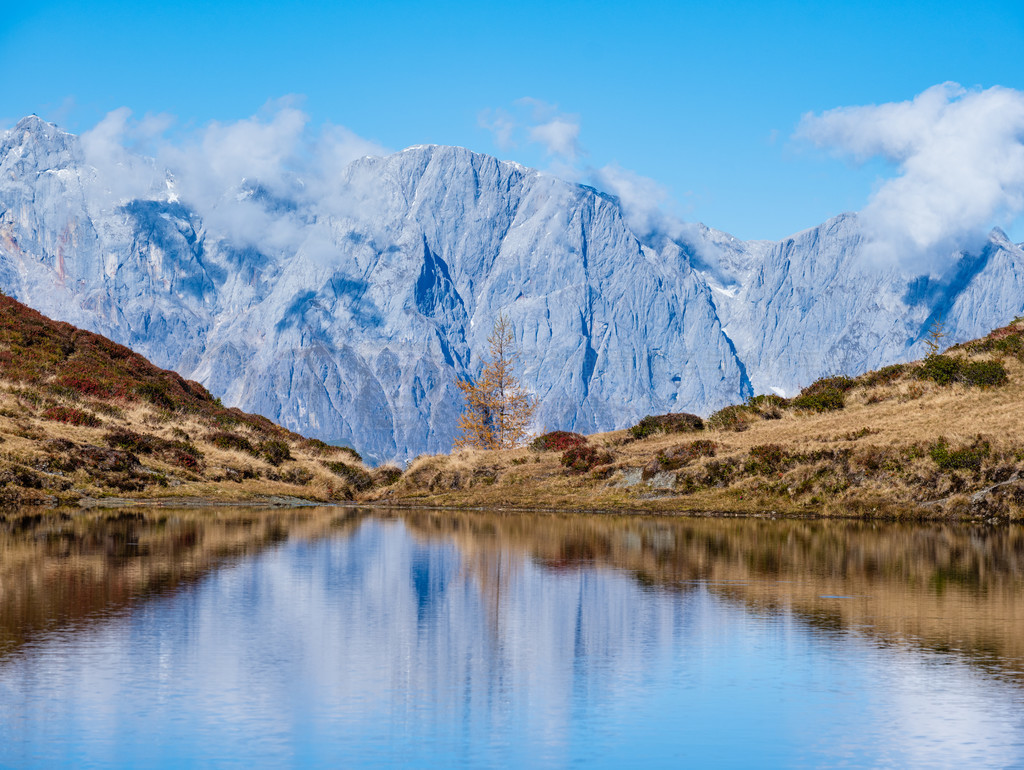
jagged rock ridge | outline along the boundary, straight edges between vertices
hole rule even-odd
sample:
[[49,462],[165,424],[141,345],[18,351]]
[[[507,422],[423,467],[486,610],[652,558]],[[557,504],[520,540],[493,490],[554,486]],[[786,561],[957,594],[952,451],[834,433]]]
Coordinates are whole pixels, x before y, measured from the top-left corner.
[[[233,193],[298,233],[289,247],[240,242],[175,195],[170,181],[124,200],[101,194],[78,139],[34,117],[25,119],[0,140],[0,286],[48,315],[100,332],[201,383],[228,402],[324,440],[348,444],[379,460],[449,449],[461,404],[454,380],[478,372],[493,318],[506,311],[522,343],[522,377],[540,400],[538,427],[594,431],[627,425],[648,413],[685,410],[705,413],[771,387],[790,392],[824,373],[854,372],[919,355],[922,330],[940,313],[953,340],[972,338],[1006,321],[1024,307],[1024,253],[997,232],[981,255],[965,256],[945,282],[911,281],[895,272],[873,272],[857,263],[857,218],[847,215],[777,244],[740,241],[704,227],[687,242],[638,236],[630,230],[616,199],[589,188],[456,147],[426,146],[350,163],[330,191],[332,205],[296,200],[249,182]],[[689,256],[710,249],[721,256],[714,274]]]

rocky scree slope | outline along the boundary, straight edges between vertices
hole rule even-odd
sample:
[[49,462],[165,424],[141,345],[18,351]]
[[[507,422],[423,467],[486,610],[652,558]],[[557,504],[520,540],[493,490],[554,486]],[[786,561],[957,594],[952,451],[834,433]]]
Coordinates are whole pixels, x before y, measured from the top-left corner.
[[[511,317],[522,351],[522,379],[540,400],[536,426],[591,432],[630,425],[646,413],[689,411],[703,414],[771,388],[789,395],[824,373],[854,373],[922,353],[921,340],[933,317],[944,317],[952,341],[974,337],[1014,316],[1024,305],[1024,253],[996,231],[981,254],[960,256],[950,274],[940,279],[915,279],[866,267],[856,258],[860,240],[856,218],[848,215],[779,243],[742,242],[709,228],[695,228],[684,239],[632,232],[618,200],[601,192],[460,148],[431,146],[354,161],[320,198],[310,199],[298,183],[286,190],[241,180],[204,219],[177,191],[172,176],[161,177],[143,194],[117,195],[89,160],[80,139],[32,116],[0,139],[0,287],[53,317],[102,333],[201,383],[225,401],[327,442],[353,445],[375,461],[449,450],[461,404],[455,380],[479,373],[490,327],[499,311]],[[227,231],[218,212],[237,204],[291,235],[290,241],[247,242]]]

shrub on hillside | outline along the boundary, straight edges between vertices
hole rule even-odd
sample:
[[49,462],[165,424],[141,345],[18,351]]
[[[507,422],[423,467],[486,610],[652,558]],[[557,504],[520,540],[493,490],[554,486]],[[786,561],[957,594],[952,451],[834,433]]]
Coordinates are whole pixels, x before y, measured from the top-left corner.
[[220,449],[242,451],[257,457],[259,452],[246,437],[233,433],[225,431],[218,431],[208,435],[205,439]]
[[744,405],[731,405],[719,410],[711,415],[707,422],[707,426],[714,429],[740,431],[746,430],[750,421],[756,415],[756,411]]
[[957,347],[973,352],[987,352],[1013,356],[1024,362],[1024,331],[1019,324],[1022,319],[1017,318],[1010,325],[993,331],[987,337]]
[[843,409],[845,405],[845,392],[837,388],[822,388],[810,393],[803,392],[798,396],[792,399],[790,403],[793,408],[817,412],[825,412]]
[[168,394],[167,389],[164,385],[153,382],[144,382],[136,386],[135,390],[136,394],[149,403],[162,409],[173,410],[175,406],[174,402]]
[[174,441],[160,452],[161,457],[170,464],[189,470],[197,471],[201,469],[204,456],[202,452],[192,444],[182,441]]
[[837,375],[818,379],[808,386],[802,389],[800,395],[802,396],[834,391],[846,392],[853,388],[858,383],[855,379],[842,375]]
[[845,393],[854,387],[857,383],[855,379],[845,376],[839,375],[819,379],[801,390],[800,394],[791,400],[790,404],[793,408],[810,411],[819,412],[834,411],[845,407]]
[[286,483],[304,486],[308,484],[313,480],[314,476],[311,472],[301,466],[296,465],[284,471],[280,475],[280,480]]
[[929,448],[929,454],[932,460],[941,468],[945,470],[953,470],[958,469],[979,471],[984,459],[989,456],[991,449],[989,442],[978,438],[970,445],[955,449],[951,449],[945,439],[941,438]]
[[748,474],[769,475],[781,471],[789,464],[790,458],[782,447],[776,444],[764,444],[752,447],[749,451],[748,456],[744,469]]
[[262,443],[259,448],[260,453],[267,462],[272,465],[277,466],[286,461],[293,459],[288,443],[282,440],[276,439],[271,439]]
[[932,381],[942,386],[947,386],[957,382],[971,386],[987,387],[1004,384],[1008,379],[1008,375],[1003,365],[997,361],[972,361],[942,354],[928,355],[916,372],[917,378]]
[[204,457],[203,453],[188,440],[170,440],[157,436],[138,433],[125,428],[116,428],[104,434],[104,442],[111,448],[138,454],[155,454],[167,463],[190,470],[199,470]]
[[638,423],[629,429],[630,434],[636,439],[642,439],[657,433],[675,433],[699,431],[704,429],[704,422],[699,416],[687,413],[671,413],[657,416],[646,416]]
[[554,431],[539,436],[530,443],[529,448],[534,451],[554,451],[563,452],[571,448],[581,446],[587,444],[587,439],[580,434],[574,432],[560,431]]
[[42,418],[47,420],[65,423],[78,426],[95,427],[101,426],[102,422],[99,418],[92,414],[72,407],[60,406],[55,406],[47,409],[42,413]]
[[763,394],[749,398],[745,406],[754,411],[760,417],[767,420],[780,419],[784,410],[789,406],[789,400],[775,394]]
[[402,470],[394,465],[384,465],[376,467],[372,474],[374,486],[389,486],[397,482],[402,477]]
[[662,470],[673,470],[689,463],[700,457],[714,457],[716,452],[716,444],[709,440],[700,439],[686,444],[676,446],[662,452],[656,457]]
[[343,479],[354,489],[358,491],[362,491],[373,487],[373,478],[370,473],[360,467],[340,461],[322,461],[322,465],[336,475]]
[[141,454],[150,454],[170,442],[155,436],[140,434],[125,428],[116,428],[104,434],[104,442],[111,447]]
[[590,470],[598,465],[603,465],[611,463],[613,459],[609,452],[597,449],[588,444],[568,448],[563,454],[560,461],[562,465],[572,472],[582,473]]
[[916,376],[920,379],[929,380],[943,386],[950,385],[957,380],[961,369],[960,359],[941,354],[927,356],[920,368],[916,372]]
[[716,444],[711,441],[702,439],[685,444],[681,444],[659,453],[644,469],[643,478],[647,479],[659,472],[677,470],[691,463],[699,457],[714,457],[716,452]]
[[903,373],[907,367],[903,364],[896,364],[887,366],[875,371],[869,372],[859,378],[858,381],[863,387],[871,387],[890,384],[896,381]]
[[961,380],[965,385],[984,387],[1001,385],[1007,382],[1008,374],[1003,364],[997,361],[970,361],[963,365],[961,372]]
[[357,451],[349,447],[329,444],[319,439],[311,438],[305,440],[306,448],[312,453],[317,456],[329,456],[343,453],[348,455],[358,462],[362,462],[363,458]]

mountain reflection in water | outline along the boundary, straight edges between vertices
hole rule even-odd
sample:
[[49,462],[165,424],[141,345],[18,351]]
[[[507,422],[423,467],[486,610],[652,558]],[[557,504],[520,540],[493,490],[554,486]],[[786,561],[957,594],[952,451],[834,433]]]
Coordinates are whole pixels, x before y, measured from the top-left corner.
[[423,764],[521,762],[533,764],[740,763],[754,751],[762,764],[961,762],[1002,765],[1024,762],[1024,529],[828,521],[377,511],[328,508],[273,511],[241,509],[80,513],[6,513],[0,520],[0,729],[0,764],[172,764],[197,760],[305,764],[364,761]]

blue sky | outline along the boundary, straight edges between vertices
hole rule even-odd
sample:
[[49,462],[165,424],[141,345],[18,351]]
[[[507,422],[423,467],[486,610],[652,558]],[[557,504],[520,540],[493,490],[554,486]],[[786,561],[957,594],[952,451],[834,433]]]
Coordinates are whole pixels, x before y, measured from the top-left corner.
[[[393,150],[420,143],[456,144],[588,180],[593,169],[616,167],[653,179],[665,188],[666,206],[688,220],[699,220],[743,238],[780,238],[840,212],[863,209],[885,181],[899,174],[899,163],[883,153],[867,154],[862,166],[834,156],[836,136],[815,142],[793,137],[803,115],[840,107],[906,101],[947,80],[978,91],[997,86],[1024,92],[1024,2],[645,3],[569,2],[470,3],[448,2],[302,3],[108,2],[21,3],[5,9],[0,26],[0,63],[7,76],[0,94],[0,125],[34,112],[76,133],[89,129],[111,110],[127,106],[138,119],[150,112],[174,115],[173,139],[214,121],[229,123],[254,115],[270,101],[293,96],[314,127],[330,121]],[[1001,209],[990,216],[1017,240],[1024,240],[1020,217]],[[530,139],[530,130],[555,121],[569,133]]]

